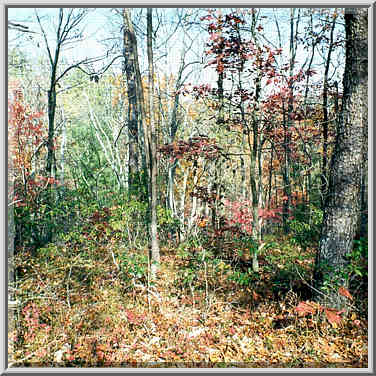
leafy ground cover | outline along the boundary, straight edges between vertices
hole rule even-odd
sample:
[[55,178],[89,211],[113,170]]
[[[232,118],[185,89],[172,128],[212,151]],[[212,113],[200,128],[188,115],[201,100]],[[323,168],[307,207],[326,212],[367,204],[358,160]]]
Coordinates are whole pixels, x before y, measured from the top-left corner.
[[215,255],[208,242],[201,241],[185,242],[173,248],[172,244],[163,248],[158,279],[152,284],[148,277],[148,257],[145,249],[126,249],[117,234],[106,230],[106,226],[93,225],[91,232],[66,234],[64,240],[38,250],[36,254],[20,253],[14,261],[20,276],[15,297],[21,303],[15,314],[13,328],[9,333],[10,366],[75,367],[247,367],[368,367],[366,296],[359,296],[355,300],[348,291],[349,307],[348,312],[337,312],[308,301],[315,250],[309,247],[304,249],[292,244],[288,237],[269,238],[269,246],[260,255],[260,273],[252,273],[239,243],[223,240],[221,257]]

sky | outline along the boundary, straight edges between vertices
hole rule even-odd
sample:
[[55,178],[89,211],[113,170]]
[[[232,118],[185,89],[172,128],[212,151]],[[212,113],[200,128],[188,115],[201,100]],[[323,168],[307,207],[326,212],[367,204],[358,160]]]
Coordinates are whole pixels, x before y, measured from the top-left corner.
[[[83,23],[85,40],[82,42],[73,44],[64,51],[64,58],[68,61],[78,61],[86,57],[92,57],[105,54],[106,48],[102,41],[106,40],[111,44],[116,37],[119,47],[116,53],[121,53],[121,19],[119,15],[115,16],[115,12],[109,8],[93,8]],[[176,9],[170,9],[163,12],[163,18],[159,24],[155,13],[154,23],[155,27],[159,26],[157,34],[158,39],[155,44],[161,44],[162,48],[156,53],[156,67],[160,70],[164,70],[176,74],[179,68],[180,56],[182,48],[182,34],[176,33],[165,43],[166,38],[173,27],[172,23],[176,21]],[[282,48],[287,51],[289,46],[289,24],[290,8],[275,9],[271,8],[261,8],[260,13],[260,22],[264,28],[262,32],[268,41],[279,47],[279,42],[275,19],[277,14],[282,40]],[[35,8],[9,8],[9,20],[22,23],[39,34],[32,34],[33,40],[20,44],[31,60],[38,61],[41,55],[47,56],[35,15]],[[203,53],[208,35],[201,27],[192,25],[188,36],[194,41],[187,53],[187,61],[197,61]],[[51,48],[54,48],[54,31],[53,27],[47,29],[48,25],[52,25],[57,22],[58,9],[48,8],[36,9],[43,20],[43,24],[46,28]],[[217,78],[215,70],[210,66],[191,78],[198,82],[208,82],[214,85]],[[146,69],[146,45],[144,33],[144,20],[140,30],[139,49],[141,67]],[[344,56],[334,55],[333,60],[338,67],[338,78],[340,78],[344,64]],[[9,30],[9,45],[12,46],[21,43],[19,39],[15,39],[15,32]],[[301,64],[306,58],[306,51],[299,47],[297,54],[297,61]],[[309,16],[309,10],[304,10],[308,15],[300,22],[300,30],[303,31],[305,21]],[[121,68],[121,58],[117,65],[119,72]],[[134,11],[136,15],[143,11],[139,9]],[[95,69],[99,69],[103,63],[98,63]],[[288,53],[286,53],[284,59],[288,59]],[[322,66],[315,69],[322,70]],[[191,9],[193,14],[195,9]]]
[[[106,8],[94,9],[82,23],[86,40],[65,51],[66,58],[76,60],[96,55],[105,53],[104,47],[99,41],[107,36],[106,28],[107,18],[110,13],[110,9]],[[52,28],[48,28],[50,21],[46,21],[47,16],[51,21],[51,23],[56,23],[58,16],[58,8],[43,8],[39,9],[29,8],[9,8],[8,19],[14,21],[18,22],[28,27],[39,34],[31,34],[34,40],[29,43],[23,43],[22,48],[27,50],[28,55],[36,59],[40,56],[42,51],[45,52],[40,32],[39,26],[36,22],[35,10],[37,11],[41,18],[44,26],[49,36],[49,42],[54,49],[54,33]],[[16,32],[9,30],[9,41],[12,41]],[[35,48],[38,43],[40,48]]]

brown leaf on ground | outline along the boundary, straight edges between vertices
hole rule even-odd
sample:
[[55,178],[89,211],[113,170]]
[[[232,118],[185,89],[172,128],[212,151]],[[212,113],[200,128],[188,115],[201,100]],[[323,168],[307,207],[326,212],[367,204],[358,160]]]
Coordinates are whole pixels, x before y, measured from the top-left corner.
[[351,300],[353,300],[353,297],[349,291],[344,287],[340,287],[338,291],[339,294]]
[[310,304],[306,302],[300,302],[298,306],[295,309],[298,313],[301,316],[305,316],[309,314],[314,314],[316,311],[316,309]]

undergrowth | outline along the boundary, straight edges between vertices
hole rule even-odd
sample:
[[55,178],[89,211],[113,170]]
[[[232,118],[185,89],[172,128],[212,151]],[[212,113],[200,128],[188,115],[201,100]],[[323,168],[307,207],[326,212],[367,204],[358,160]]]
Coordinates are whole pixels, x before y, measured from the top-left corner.
[[37,253],[19,252],[13,261],[18,273],[15,297],[19,304],[9,336],[10,367],[42,366],[47,367],[186,367],[190,368],[215,367],[265,368],[282,367],[367,367],[368,361],[366,308],[364,304],[366,297],[360,295],[360,278],[364,282],[364,276],[359,276],[365,254],[365,245],[358,245],[353,256],[359,261],[353,266],[353,288],[358,288],[357,298],[339,322],[331,322],[319,308],[302,315],[296,308],[303,301],[308,301],[309,307],[314,307],[314,303],[309,303],[315,250],[311,247],[300,248],[287,237],[266,236],[265,240],[269,245],[259,254],[260,272],[252,272],[242,244],[228,239],[223,241],[221,253],[216,253],[208,239],[197,237],[173,246],[167,242],[162,249],[161,263],[158,279],[152,284],[149,278],[148,251],[134,232],[130,243],[130,232],[119,229],[128,225],[121,212],[124,208],[110,210],[95,210],[79,230],[64,235],[60,240],[39,249]]

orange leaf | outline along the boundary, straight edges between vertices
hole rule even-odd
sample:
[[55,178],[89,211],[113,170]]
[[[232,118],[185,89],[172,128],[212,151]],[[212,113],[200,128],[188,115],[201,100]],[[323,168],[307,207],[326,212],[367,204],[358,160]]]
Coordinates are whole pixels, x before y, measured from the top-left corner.
[[351,300],[353,300],[353,297],[349,291],[344,287],[340,287],[338,291],[339,294]]
[[257,301],[260,299],[260,296],[254,291],[252,291],[253,298],[256,302]]
[[314,314],[316,310],[313,306],[305,302],[300,302],[298,306],[295,309],[300,315],[305,316],[309,314]]
[[325,309],[325,313],[328,320],[331,324],[336,323],[336,324],[340,323],[341,319],[341,318],[338,313],[340,312],[338,311],[337,311],[329,309]]

